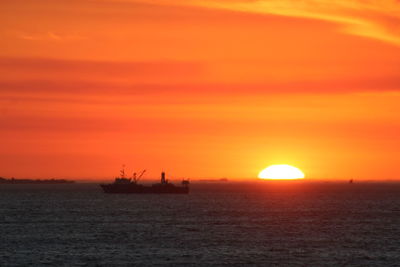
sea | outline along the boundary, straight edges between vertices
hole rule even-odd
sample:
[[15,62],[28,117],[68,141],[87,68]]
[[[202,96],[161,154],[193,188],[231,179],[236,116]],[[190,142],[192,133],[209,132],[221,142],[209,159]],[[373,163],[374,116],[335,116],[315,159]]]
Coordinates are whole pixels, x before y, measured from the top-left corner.
[[28,185],[0,185],[0,266],[400,266],[400,183],[293,182],[262,182],[253,183],[229,182],[214,183],[192,182],[189,195],[122,195],[104,194],[97,183],[55,185],[44,184]]

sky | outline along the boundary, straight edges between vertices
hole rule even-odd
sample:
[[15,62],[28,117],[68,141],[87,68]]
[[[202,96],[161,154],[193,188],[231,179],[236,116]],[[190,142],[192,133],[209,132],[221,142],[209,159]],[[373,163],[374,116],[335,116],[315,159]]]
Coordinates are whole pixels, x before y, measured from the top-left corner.
[[169,177],[251,179],[270,164],[288,164],[300,168],[308,179],[332,179],[399,180],[400,167],[400,2],[393,0],[304,0],[185,0],[1,0],[0,5],[0,176],[22,178],[112,179],[124,163],[129,173],[147,168],[147,177],[158,177],[160,171],[165,170]]

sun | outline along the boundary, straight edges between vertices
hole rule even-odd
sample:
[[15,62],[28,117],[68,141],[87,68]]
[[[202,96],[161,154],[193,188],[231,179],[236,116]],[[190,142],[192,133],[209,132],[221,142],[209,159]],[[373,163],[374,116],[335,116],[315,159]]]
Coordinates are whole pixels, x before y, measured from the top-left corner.
[[282,164],[278,165],[272,165],[266,168],[259,173],[258,178],[263,179],[303,179],[305,176],[303,172],[299,169],[293,166],[285,164]]

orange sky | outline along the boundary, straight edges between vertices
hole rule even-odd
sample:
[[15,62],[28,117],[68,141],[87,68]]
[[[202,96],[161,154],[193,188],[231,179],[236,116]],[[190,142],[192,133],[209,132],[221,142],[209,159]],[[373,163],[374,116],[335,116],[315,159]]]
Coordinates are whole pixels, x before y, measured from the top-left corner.
[[400,170],[400,7],[399,1],[347,0],[334,1],[322,0],[303,1],[285,0],[189,0],[185,1],[171,0],[1,0],[0,8],[0,176],[44,178],[48,177],[96,179],[114,177],[124,162],[129,170],[149,169],[148,177],[156,177],[162,168],[173,177],[222,177],[235,178],[256,177],[259,171],[270,164],[291,164],[303,170],[308,178],[328,179],[398,179]]

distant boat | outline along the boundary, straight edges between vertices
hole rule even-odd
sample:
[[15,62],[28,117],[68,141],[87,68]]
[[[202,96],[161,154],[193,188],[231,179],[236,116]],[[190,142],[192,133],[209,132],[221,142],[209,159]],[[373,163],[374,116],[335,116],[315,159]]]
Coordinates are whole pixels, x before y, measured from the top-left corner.
[[157,183],[150,186],[146,186],[138,183],[139,179],[141,178],[145,171],[145,169],[137,178],[135,172],[132,178],[126,178],[124,169],[122,169],[120,173],[120,177],[115,178],[114,182],[110,184],[100,184],[101,187],[105,193],[120,194],[176,194],[189,194],[189,180],[182,180],[182,186],[176,186],[168,181],[165,177],[165,172],[161,172],[161,178],[160,183]]
[[349,184],[353,184],[353,179],[350,179],[349,182]]
[[18,179],[12,178],[8,179],[0,177],[0,184],[68,184],[75,183],[75,181],[62,179]]

